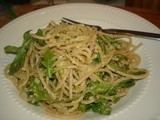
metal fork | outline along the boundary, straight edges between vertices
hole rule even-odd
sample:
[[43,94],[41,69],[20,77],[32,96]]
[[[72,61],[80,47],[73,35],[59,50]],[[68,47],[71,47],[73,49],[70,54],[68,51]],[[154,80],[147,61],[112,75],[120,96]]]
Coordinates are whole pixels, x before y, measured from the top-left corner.
[[87,26],[96,27],[97,29],[102,31],[103,32],[110,34],[120,34],[132,36],[141,37],[145,37],[152,38],[152,40],[155,40],[160,41],[160,34],[156,33],[145,32],[141,31],[130,30],[122,29],[104,29],[100,26],[95,25],[91,25],[75,21],[64,17],[63,16],[62,21],[67,23],[70,24],[83,24]]

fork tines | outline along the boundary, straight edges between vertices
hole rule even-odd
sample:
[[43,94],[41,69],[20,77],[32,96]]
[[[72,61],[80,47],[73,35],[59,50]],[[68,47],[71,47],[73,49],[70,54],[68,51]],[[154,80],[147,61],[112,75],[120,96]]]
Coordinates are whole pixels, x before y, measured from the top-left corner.
[[61,21],[69,24],[82,24],[82,23],[75,21],[64,17],[63,16]]
[[102,29],[100,26],[87,24],[75,21],[64,17],[63,16],[61,21],[69,24],[82,24],[86,26],[95,27],[99,30],[103,30]]

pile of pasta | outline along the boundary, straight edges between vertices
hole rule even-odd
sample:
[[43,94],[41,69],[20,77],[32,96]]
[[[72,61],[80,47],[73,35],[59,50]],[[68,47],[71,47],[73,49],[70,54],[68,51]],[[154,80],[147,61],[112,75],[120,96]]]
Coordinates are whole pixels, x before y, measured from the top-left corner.
[[40,106],[46,113],[52,116],[65,116],[69,117],[82,114],[88,111],[93,111],[93,112],[105,115],[110,115],[113,107],[120,99],[128,93],[130,88],[134,86],[136,81],[146,78],[150,72],[143,68],[139,68],[141,62],[141,58],[135,51],[143,44],[133,45],[131,37],[126,35],[107,34],[93,27],[82,25],[84,24],[68,24],[64,23],[56,24],[51,22],[48,26],[42,29],[38,29],[36,33],[29,31],[25,32],[23,38],[24,38],[22,46],[18,47],[14,46],[6,46],[5,49],[6,53],[14,53],[16,56],[12,63],[5,68],[5,73],[6,77],[12,80],[19,91],[21,97],[29,103]]

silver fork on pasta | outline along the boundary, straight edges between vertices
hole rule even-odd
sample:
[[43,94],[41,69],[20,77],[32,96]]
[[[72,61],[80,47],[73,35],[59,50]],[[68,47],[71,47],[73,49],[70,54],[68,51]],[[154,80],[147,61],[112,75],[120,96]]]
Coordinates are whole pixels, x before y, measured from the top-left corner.
[[123,29],[104,29],[100,26],[96,25],[92,25],[83,23],[73,20],[63,17],[61,21],[69,24],[83,24],[87,26],[95,27],[98,29],[96,30],[101,30],[103,32],[110,34],[120,34],[132,36],[137,37],[151,38],[149,39],[152,40],[160,41],[160,35],[159,33],[155,33],[140,31],[133,30]]

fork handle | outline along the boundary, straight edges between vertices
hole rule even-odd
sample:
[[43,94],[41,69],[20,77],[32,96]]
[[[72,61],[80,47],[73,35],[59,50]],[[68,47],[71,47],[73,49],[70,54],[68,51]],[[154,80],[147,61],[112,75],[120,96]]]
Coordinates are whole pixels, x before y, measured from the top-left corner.
[[145,32],[139,31],[130,30],[118,29],[103,29],[102,31],[107,33],[114,34],[123,34],[133,36],[145,37],[154,38],[155,40],[159,40],[160,42],[160,34],[156,33]]

